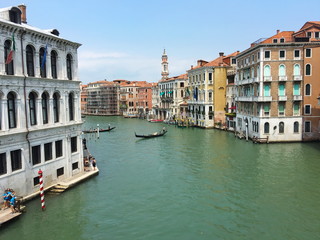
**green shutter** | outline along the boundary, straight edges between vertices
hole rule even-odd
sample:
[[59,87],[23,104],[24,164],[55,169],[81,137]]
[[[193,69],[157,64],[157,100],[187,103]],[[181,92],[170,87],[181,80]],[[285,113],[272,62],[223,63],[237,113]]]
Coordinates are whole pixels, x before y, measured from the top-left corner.
[[300,95],[300,84],[296,83],[294,85],[294,90],[293,94],[296,95]]
[[279,104],[278,109],[279,107],[279,112],[283,112],[284,110],[284,104]]

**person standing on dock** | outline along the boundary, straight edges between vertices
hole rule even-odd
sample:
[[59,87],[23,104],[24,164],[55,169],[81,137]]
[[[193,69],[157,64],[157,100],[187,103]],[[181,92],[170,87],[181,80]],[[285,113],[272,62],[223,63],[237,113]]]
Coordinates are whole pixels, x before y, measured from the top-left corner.
[[96,170],[96,161],[94,157],[92,161],[93,170]]
[[12,196],[10,200],[10,206],[12,213],[12,214],[16,212],[15,208],[16,202],[16,198],[13,192],[12,195]]

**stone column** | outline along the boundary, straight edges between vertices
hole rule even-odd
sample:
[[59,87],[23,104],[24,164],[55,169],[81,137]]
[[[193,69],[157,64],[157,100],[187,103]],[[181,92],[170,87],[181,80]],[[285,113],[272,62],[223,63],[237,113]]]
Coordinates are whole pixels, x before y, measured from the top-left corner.
[[37,98],[39,99],[36,99],[36,116],[37,124],[38,126],[42,126],[43,124],[42,111],[41,98]]
[[4,131],[8,130],[9,129],[8,124],[9,124],[8,121],[8,113],[7,115],[8,111],[7,104],[7,99],[2,99],[0,100],[1,102],[1,130]]
[[49,108],[48,117],[48,123],[50,124],[54,124],[54,118],[53,103],[53,98],[50,97],[48,101],[48,110]]
[[5,66],[4,51],[4,41],[2,42],[1,40],[0,49],[0,73],[1,75],[5,75]]
[[22,120],[20,119],[24,119],[24,116],[21,115],[23,114],[22,107],[22,103],[21,99],[17,99],[16,102],[16,126],[17,128],[21,128],[22,126]]
[[35,63],[34,61],[35,65],[34,63],[35,69],[35,77],[41,78],[39,77],[41,77],[40,72],[40,68],[39,55],[39,51],[38,53],[35,49],[34,59]]

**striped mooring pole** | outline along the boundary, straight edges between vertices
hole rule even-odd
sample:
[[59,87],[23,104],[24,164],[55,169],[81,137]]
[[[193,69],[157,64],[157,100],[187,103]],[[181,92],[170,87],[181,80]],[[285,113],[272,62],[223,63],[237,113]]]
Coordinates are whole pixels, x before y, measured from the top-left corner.
[[45,206],[44,195],[43,178],[42,176],[43,172],[40,170],[42,169],[39,169],[38,174],[39,176],[40,190],[41,204],[42,210],[45,210]]

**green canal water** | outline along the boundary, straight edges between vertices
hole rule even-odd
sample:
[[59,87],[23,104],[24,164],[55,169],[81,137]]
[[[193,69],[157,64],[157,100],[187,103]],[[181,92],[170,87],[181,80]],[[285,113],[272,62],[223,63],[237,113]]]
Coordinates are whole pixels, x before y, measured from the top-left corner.
[[[264,240],[276,239],[282,240],[289,239],[320,240],[320,143],[268,144],[256,144],[235,138],[232,133],[216,130],[206,130],[195,128],[182,129],[160,123],[152,123],[137,119],[125,119],[121,117],[86,117],[84,128],[94,127],[98,124],[104,129],[109,123],[117,129],[100,134],[100,139],[96,139],[91,135],[86,136],[88,148],[97,159],[100,172],[99,176],[93,178],[60,195],[46,195],[46,211],[42,212],[39,198],[27,203],[27,212],[15,221],[0,228],[0,239],[14,239],[18,240],[29,239],[129,239],[170,239],[211,239],[242,240],[255,239]],[[151,139],[136,139],[133,133],[149,133],[161,130],[164,125],[168,129],[168,133],[162,137]]]

